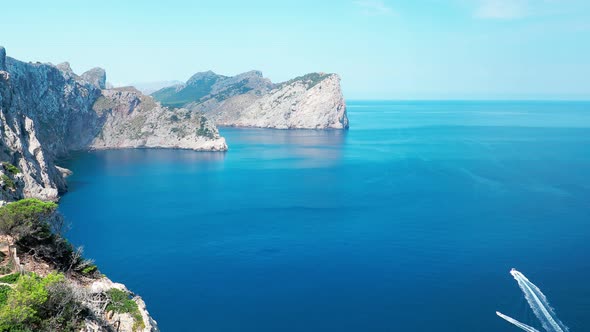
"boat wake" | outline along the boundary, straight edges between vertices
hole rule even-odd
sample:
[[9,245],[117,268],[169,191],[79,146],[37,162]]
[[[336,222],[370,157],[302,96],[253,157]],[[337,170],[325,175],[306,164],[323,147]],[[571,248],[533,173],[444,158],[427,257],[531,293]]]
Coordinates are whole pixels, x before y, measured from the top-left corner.
[[536,329],[532,327],[518,321],[512,318],[497,311],[496,310],[496,314],[500,317],[518,327],[525,331],[530,332],[541,332]]
[[[534,314],[540,321],[544,329],[548,332],[567,332],[570,330],[557,317],[553,309],[550,305],[546,297],[538,287],[531,282],[520,272],[514,269],[509,272],[517,282]],[[496,312],[498,316],[520,328],[525,331],[532,332],[539,332],[538,330],[514,319],[499,312]]]

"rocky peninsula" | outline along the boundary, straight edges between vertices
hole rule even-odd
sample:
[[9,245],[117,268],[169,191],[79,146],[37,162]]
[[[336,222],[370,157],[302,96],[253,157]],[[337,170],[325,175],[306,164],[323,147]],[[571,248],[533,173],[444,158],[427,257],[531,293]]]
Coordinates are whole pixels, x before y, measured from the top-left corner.
[[252,71],[231,77],[216,74],[210,71],[193,75],[186,83],[165,88],[151,94],[155,99],[171,107],[183,107],[195,111],[202,112],[219,126],[254,127],[284,129],[347,129],[349,125],[344,98],[342,94],[339,75],[334,74],[312,73],[278,84],[273,83],[258,71]]

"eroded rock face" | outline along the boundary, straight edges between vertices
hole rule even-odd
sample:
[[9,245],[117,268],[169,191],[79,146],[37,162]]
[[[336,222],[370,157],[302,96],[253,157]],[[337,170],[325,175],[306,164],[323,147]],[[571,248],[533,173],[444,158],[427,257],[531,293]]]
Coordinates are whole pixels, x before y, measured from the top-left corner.
[[184,84],[166,88],[151,94],[158,100],[173,107],[182,106],[192,110],[202,112],[216,124],[222,126],[256,127],[286,129],[294,128],[311,129],[345,129],[349,126],[344,99],[341,90],[339,76],[335,74],[313,73],[282,83],[275,84],[263,77],[260,71],[252,71],[232,77],[221,76],[209,71],[196,74]]
[[217,128],[201,114],[184,109],[169,110],[156,104],[151,97],[145,96],[133,87],[104,90],[93,106],[94,111],[99,115],[103,122],[102,130],[89,145],[91,148],[98,149],[149,147],[176,148],[209,151],[224,151],[228,149],[224,139],[220,137]]
[[48,200],[57,200],[60,193],[66,190],[65,172],[56,167],[55,160],[73,150],[152,147],[177,148],[213,151],[223,151],[227,149],[225,141],[219,134],[216,127],[201,114],[182,109],[169,110],[134,89],[105,89],[106,76],[103,69],[95,68],[79,76],[74,73],[67,62],[57,66],[37,63],[25,63],[5,56],[4,48],[0,48],[0,117],[0,161],[6,161],[18,167],[22,172],[22,181],[15,183],[15,190],[6,191],[3,197],[17,199],[27,197],[32,197]]
[[224,126],[256,127],[285,129],[299,128],[304,129],[345,129],[349,127],[345,103],[340,87],[340,78],[334,74],[317,76],[313,79],[301,78],[279,85],[268,93],[261,96],[236,96],[224,101],[214,109],[206,113],[219,125]]
[[142,329],[136,329],[136,319],[128,313],[121,313],[107,312],[103,302],[98,301],[89,301],[86,303],[93,313],[96,319],[87,321],[86,328],[91,331],[102,332],[102,331],[109,332],[113,326],[117,331],[124,332],[160,332],[157,323],[151,316],[147,310],[145,303],[141,297],[129,291],[124,284],[114,283],[109,278],[104,277],[87,286],[82,286],[90,294],[89,299],[104,299],[108,291],[114,288],[129,294],[137,304],[144,328]]
[[104,69],[100,68],[93,68],[88,71],[84,73],[80,76],[80,78],[100,89],[105,89],[106,87],[106,73]]

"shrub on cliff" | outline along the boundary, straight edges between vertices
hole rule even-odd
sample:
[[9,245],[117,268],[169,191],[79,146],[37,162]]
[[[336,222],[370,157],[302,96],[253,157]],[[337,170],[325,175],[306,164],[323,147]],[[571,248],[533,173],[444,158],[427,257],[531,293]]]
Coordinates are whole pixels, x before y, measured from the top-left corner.
[[0,308],[6,303],[8,296],[9,292],[13,289],[9,286],[5,285],[0,285]]
[[86,308],[81,304],[80,297],[70,286],[62,274],[52,273],[43,278],[34,274],[21,276],[13,288],[3,288],[0,292],[0,331],[79,331],[87,314]]
[[[52,202],[46,202],[36,199],[23,199],[0,208],[0,233],[13,237],[20,252],[26,253],[37,259],[43,260],[51,264],[57,269],[68,273],[73,272],[81,273],[87,268],[92,265],[92,261],[84,259],[82,249],[77,249],[61,235],[65,226],[63,218],[57,211],[57,204]],[[92,276],[96,274],[96,270],[91,271],[87,270],[86,276]]]
[[3,166],[5,170],[14,175],[20,173],[20,170],[15,166],[10,163],[6,162],[2,162],[2,166]]
[[37,199],[28,198],[8,204],[0,209],[0,234],[10,235],[17,240],[28,236],[43,237],[50,236],[52,231],[59,231],[55,229],[60,221],[56,213],[57,204],[50,202],[44,202]]
[[4,185],[4,188],[15,189],[15,185],[16,186],[14,182],[8,175],[4,174],[2,174],[1,179]]
[[214,137],[214,135],[212,131],[207,127],[207,122],[206,124],[207,119],[203,116],[201,116],[200,120],[200,124],[198,129],[197,130],[197,135],[200,136],[204,136],[208,138],[213,139]]
[[13,284],[17,282],[20,276],[20,274],[18,273],[14,273],[1,277],[0,278],[0,283],[2,283]]
[[127,313],[131,315],[134,319],[134,323],[133,330],[135,331],[144,329],[145,327],[142,316],[141,315],[137,303],[130,298],[128,293],[124,291],[114,288],[113,288],[108,291],[109,303],[106,308],[107,311],[112,311],[118,313]]

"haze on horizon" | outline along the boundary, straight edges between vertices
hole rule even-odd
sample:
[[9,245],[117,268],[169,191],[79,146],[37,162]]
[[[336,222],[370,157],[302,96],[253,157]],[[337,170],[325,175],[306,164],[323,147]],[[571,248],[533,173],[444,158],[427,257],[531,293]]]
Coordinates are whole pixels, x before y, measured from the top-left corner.
[[6,47],[8,56],[21,60],[59,63],[68,60],[77,74],[96,66],[106,68],[109,81],[115,84],[179,80],[184,81],[195,72],[211,70],[228,76],[256,69],[277,83],[313,71],[335,72],[341,75],[346,99],[590,99],[590,0],[422,0],[280,1],[253,0],[246,3],[238,0],[197,1],[171,0],[166,2],[120,1],[81,2],[71,0],[35,1],[11,2],[2,5],[0,45]]

